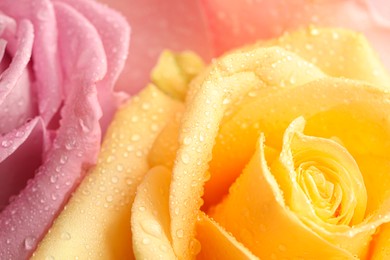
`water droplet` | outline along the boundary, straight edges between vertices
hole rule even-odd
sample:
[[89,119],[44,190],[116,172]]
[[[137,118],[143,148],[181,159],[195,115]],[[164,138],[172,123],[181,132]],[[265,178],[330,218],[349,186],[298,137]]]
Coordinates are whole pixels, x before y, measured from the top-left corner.
[[192,239],[190,243],[190,251],[191,251],[193,255],[197,255],[200,251],[201,250],[201,246],[200,242],[196,239]]
[[132,116],[131,120],[133,123],[138,122],[139,119],[138,116]]
[[140,140],[140,135],[136,134],[134,134],[133,136],[132,134],[131,141],[134,141],[135,142]]
[[162,230],[159,224],[155,222],[151,221],[148,221],[146,220],[141,223],[141,226],[145,233],[146,233],[152,236],[157,238],[161,238],[162,234]]
[[118,183],[119,180],[117,176],[112,176],[111,181],[111,182],[115,184]]
[[143,103],[142,106],[143,111],[144,110],[148,110],[150,108],[150,104],[148,103]]
[[29,236],[30,237],[26,237],[24,241],[24,246],[26,250],[30,250],[34,248],[36,240],[35,237]]
[[23,131],[17,131],[15,135],[15,136],[19,138],[24,136],[25,134],[25,132]]
[[187,145],[191,144],[192,140],[192,138],[188,136],[186,137],[185,137],[183,141],[185,145]]
[[113,200],[113,196],[109,195],[106,197],[106,201],[108,202],[112,202]]
[[86,125],[88,124],[85,124],[84,120],[80,118],[79,120],[79,124],[81,128],[84,133],[88,133],[90,130],[90,128]]
[[12,143],[12,141],[10,140],[3,140],[1,143],[1,144],[4,148],[8,148]]
[[159,126],[157,124],[153,124],[151,125],[151,129],[153,132],[157,132],[159,130]]
[[72,149],[76,148],[76,140],[72,138],[73,139],[67,140],[69,141],[65,144],[65,148],[68,150],[74,150]]
[[56,175],[52,175],[51,177],[50,175],[50,181],[51,183],[55,183],[57,180],[58,179]]
[[124,168],[122,164],[118,164],[116,167],[116,170],[120,172],[122,172]]
[[128,185],[132,185],[133,183],[132,179],[131,178],[127,178],[126,181],[126,182]]
[[190,158],[188,154],[183,153],[181,156],[181,159],[184,164],[188,164],[190,160]]
[[315,26],[311,26],[310,25],[309,30],[310,35],[315,36],[319,35],[320,33],[318,29],[319,28],[313,27]]
[[60,163],[63,164],[65,164],[67,162],[68,158],[66,155],[62,155],[60,159]]
[[150,239],[148,238],[143,238],[142,242],[145,246],[146,245],[150,243]]
[[183,238],[184,237],[184,233],[183,229],[178,229],[176,232],[177,237],[179,238]]
[[70,233],[66,232],[63,232],[61,235],[61,239],[64,240],[70,240],[71,238],[71,237]]
[[115,160],[115,156],[111,155],[107,157],[106,162],[109,163],[110,163]]
[[141,212],[143,212],[147,209],[145,207],[141,206],[138,208]]

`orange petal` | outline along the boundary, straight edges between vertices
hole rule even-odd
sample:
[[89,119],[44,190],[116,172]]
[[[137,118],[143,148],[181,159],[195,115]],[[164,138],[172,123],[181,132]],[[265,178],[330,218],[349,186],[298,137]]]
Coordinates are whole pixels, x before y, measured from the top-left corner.
[[331,244],[306,227],[298,218],[295,214],[288,209],[284,203],[283,196],[276,181],[270,172],[265,160],[264,151],[264,136],[262,135],[252,158],[242,174],[231,188],[228,197],[219,205],[215,209],[211,215],[219,223],[235,236],[238,240],[244,244],[256,255],[261,258],[267,259],[298,258],[327,259],[332,258],[353,259],[353,255],[346,251]]
[[254,260],[258,258],[251,253],[246,247],[239,242],[216,222],[210,218],[202,212],[199,217],[197,224],[197,237],[201,244],[201,252],[197,255],[197,259],[209,259],[244,260],[249,259]]
[[[359,82],[334,78],[322,78],[298,87],[283,89],[263,95],[259,95],[241,106],[239,110],[226,122],[222,125],[215,145],[211,167],[218,166],[211,169],[211,179],[206,185],[204,200],[212,201],[218,190],[226,191],[231,183],[240,173],[254,152],[256,141],[260,133],[264,132],[267,139],[267,145],[276,148],[280,148],[283,133],[291,121],[300,116],[307,118],[306,134],[329,138],[333,136],[340,138],[347,149],[353,156],[367,154],[380,157],[389,158],[388,152],[390,148],[390,120],[385,111],[390,111],[390,105],[387,101],[390,97],[387,93],[376,89],[372,86]],[[371,172],[361,172],[366,175]],[[222,193],[216,198],[221,198]],[[231,180],[230,184],[225,180]]]

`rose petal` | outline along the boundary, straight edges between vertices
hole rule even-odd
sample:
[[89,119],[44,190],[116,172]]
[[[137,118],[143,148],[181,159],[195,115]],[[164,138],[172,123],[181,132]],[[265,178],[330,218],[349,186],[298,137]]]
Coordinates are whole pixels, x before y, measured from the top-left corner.
[[141,1],[135,0],[121,1],[101,0],[110,6],[122,12],[127,18],[132,27],[132,31],[135,36],[132,40],[129,53],[130,55],[123,72],[117,84],[117,89],[125,91],[129,93],[134,93],[145,86],[149,81],[149,74],[151,69],[155,64],[160,53],[166,48],[177,51],[187,49],[195,51],[206,60],[211,59],[211,49],[209,37],[204,20],[203,14],[198,1],[190,1],[184,2],[180,0],[161,1],[155,0],[145,0]]
[[[107,61],[107,71],[106,75],[97,85],[99,101],[102,107],[103,115],[101,122],[103,133],[111,120],[114,113],[119,106],[127,96],[125,93],[113,93],[113,88],[125,64],[127,56],[130,37],[130,29],[125,19],[117,12],[103,5],[93,1],[79,0],[61,0],[59,1],[67,4],[82,14],[96,29],[102,41],[106,55]],[[133,92],[130,87],[126,87],[131,94]]]
[[374,45],[388,69],[390,69],[390,56],[387,50],[387,44],[390,40],[390,24],[379,21],[371,11],[368,0],[352,0],[317,1],[299,0],[292,1],[286,0],[264,1],[245,1],[235,0],[227,2],[223,0],[203,0],[202,2],[205,8],[207,15],[213,34],[213,40],[218,53],[222,53],[229,49],[261,39],[265,39],[278,36],[285,31],[312,24],[327,26],[342,27],[350,28],[364,33]]
[[99,37],[93,27],[81,16],[65,5],[56,2],[55,7],[59,31],[64,32],[60,34],[59,43],[59,49],[62,57],[66,57],[62,62],[65,79],[65,86],[67,98],[62,111],[62,119],[53,145],[38,172],[23,191],[19,194],[13,202],[0,213],[0,245],[7,245],[6,250],[0,251],[0,258],[9,259],[27,258],[31,253],[42,236],[51,224],[53,216],[55,216],[69,197],[71,192],[83,175],[83,168],[95,162],[100,142],[100,128],[98,120],[102,117],[94,84],[103,78],[106,71],[105,56]]
[[[211,70],[210,76],[206,78],[197,92],[192,96],[187,96],[187,108],[184,112],[180,129],[179,143],[180,147],[177,153],[177,159],[173,168],[173,174],[171,186],[170,206],[171,228],[171,235],[175,253],[179,259],[183,259],[190,258],[193,252],[187,250],[191,242],[195,236],[195,230],[196,220],[201,204],[201,197],[203,193],[203,185],[207,178],[208,163],[211,159],[212,151],[215,138],[217,134],[220,122],[230,100],[234,100],[247,93],[250,89],[259,84],[259,80],[254,73],[248,72],[243,68],[242,72],[232,76],[233,74],[225,64],[216,62]],[[186,145],[188,139],[192,140],[191,145]]]
[[62,101],[61,76],[57,46],[57,36],[56,21],[54,11],[52,4],[49,0],[23,0],[19,1],[7,0],[0,2],[0,10],[10,16],[17,20],[18,24],[23,19],[27,19],[34,25],[34,44],[32,57],[34,61],[33,71],[37,82],[32,86],[37,89],[39,112],[47,125],[57,111]]
[[215,221],[202,212],[199,217],[197,224],[197,237],[201,244],[201,250],[198,256],[197,254],[197,259],[209,259],[244,260],[248,259],[252,260],[259,259],[251,253],[246,247],[239,242],[229,233]]
[[21,77],[30,59],[32,50],[34,36],[33,27],[29,21],[24,20],[20,22],[17,34],[18,44],[16,52],[9,66],[6,70],[2,72],[1,76],[0,87],[0,104],[3,104],[8,95],[10,94],[17,84],[18,81]]
[[131,213],[131,224],[133,240],[134,254],[137,259],[153,259],[158,255],[160,259],[176,259],[172,246],[170,237],[169,196],[169,189],[171,173],[168,169],[160,166],[150,169],[139,186],[138,186]]
[[27,180],[33,177],[34,171],[41,165],[43,151],[48,142],[43,122],[40,118],[36,118],[21,127],[5,135],[0,137],[0,179],[2,180],[0,184],[0,211],[7,205],[8,205],[10,197],[17,194],[26,184]]
[[[242,49],[263,62],[258,63],[256,59],[242,58],[242,53],[233,54],[224,58],[226,62],[225,67],[234,66],[243,66],[255,71],[266,85],[253,92],[248,93],[241,103],[230,105],[229,114],[240,113],[235,110],[242,110],[249,102],[255,104],[255,99],[263,99],[275,91],[301,85],[319,78],[324,77],[323,73],[316,67],[300,58],[320,64],[322,70],[336,77],[358,79],[370,82],[377,87],[388,89],[388,75],[379,62],[372,54],[372,50],[367,44],[363,37],[352,32],[344,30],[331,30],[321,28],[311,27],[310,28],[286,34],[278,39],[248,47]],[[225,124],[221,125],[221,136],[226,136],[217,139],[213,153],[213,159],[210,164],[211,179],[205,184],[205,207],[216,203],[241,171],[253,152],[255,139],[260,132],[254,128],[261,123],[255,121],[238,123],[228,122],[232,117],[226,117],[223,122],[231,125],[235,124],[237,129],[244,125],[249,128],[242,127],[243,134],[235,134],[232,129],[224,130]],[[273,47],[266,52],[254,49],[272,45],[286,47],[301,56]],[[334,47],[335,54],[327,53],[328,45]],[[247,118],[251,113],[249,109],[241,115]],[[325,50],[320,53],[314,49]],[[327,47],[323,46],[323,42],[327,42]],[[304,44],[309,43],[310,49]],[[349,47],[356,44],[357,48]],[[272,105],[268,108],[273,111]],[[337,61],[342,58],[342,63]],[[337,39],[333,38],[337,33]],[[237,149],[243,152],[237,153]]]
[[[62,257],[69,259],[77,257],[98,259],[102,258],[127,259],[133,259],[130,225],[130,211],[137,187],[148,170],[147,155],[157,135],[169,120],[175,115],[176,111],[181,109],[181,104],[168,97],[151,84],[137,96],[132,99],[128,104],[118,111],[108,131],[96,166],[82,183],[57,219],[49,232],[39,246],[35,254],[36,259],[41,259],[47,256]],[[71,238],[67,240],[60,239],[62,234],[68,234]]]
[[[300,222],[298,218],[288,209],[284,203],[283,196],[278,186],[278,184],[269,170],[265,157],[264,148],[264,135],[262,135],[256,148],[254,155],[240,177],[236,181],[231,188],[228,197],[217,207],[212,215],[218,222],[235,236],[237,240],[243,243],[256,255],[261,258],[272,258],[303,257],[311,259],[320,256],[326,259],[333,257],[343,259],[353,258],[353,255],[347,251],[332,244],[320,237]],[[261,196],[258,195],[261,190]]]

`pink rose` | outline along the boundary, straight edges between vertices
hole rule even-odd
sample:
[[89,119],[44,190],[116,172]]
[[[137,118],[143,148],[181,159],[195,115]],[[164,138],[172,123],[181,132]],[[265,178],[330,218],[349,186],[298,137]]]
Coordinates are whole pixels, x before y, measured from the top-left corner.
[[56,1],[44,0],[2,0],[0,4],[0,73],[0,259],[24,259],[30,255],[83,176],[85,167],[94,164],[100,147],[101,135],[117,106],[124,96],[113,93],[113,87],[124,65],[127,54],[130,33],[126,21],[117,13],[103,5],[87,0],[60,0]]

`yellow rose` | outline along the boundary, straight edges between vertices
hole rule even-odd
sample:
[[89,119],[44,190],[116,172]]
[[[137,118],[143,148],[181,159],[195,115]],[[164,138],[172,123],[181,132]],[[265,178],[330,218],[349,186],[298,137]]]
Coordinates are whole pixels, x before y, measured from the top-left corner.
[[233,51],[213,61],[211,65],[202,71],[202,64],[194,55],[187,53],[176,55],[166,52],[153,72],[152,83],[117,113],[105,139],[98,164],[83,182],[34,254],[38,260],[47,257],[91,259],[176,259],[235,259],[324,259],[387,258],[389,249],[390,230],[385,224],[390,221],[389,193],[390,149],[390,78],[363,36],[346,30],[309,27],[271,41]]

